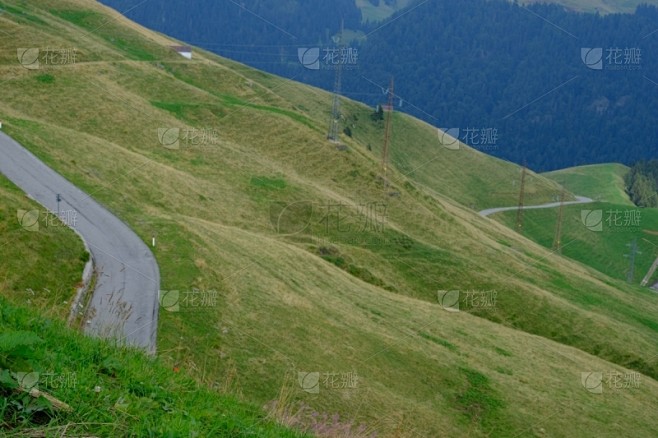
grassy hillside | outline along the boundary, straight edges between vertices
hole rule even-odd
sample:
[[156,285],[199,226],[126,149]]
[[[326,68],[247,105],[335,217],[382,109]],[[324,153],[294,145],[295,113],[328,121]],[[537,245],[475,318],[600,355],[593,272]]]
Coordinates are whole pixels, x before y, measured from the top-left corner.
[[585,196],[597,201],[605,202],[627,206],[633,205],[625,190],[624,177],[629,169],[625,165],[613,163],[611,164],[600,164],[575,167],[546,173],[542,174],[562,185],[572,192],[581,196]]
[[[367,21],[374,22],[381,21],[391,16],[396,12],[413,4],[414,0],[401,0],[373,2],[369,0],[356,0],[356,5],[361,10],[364,22]],[[379,3],[376,5],[372,3]]]
[[[256,407],[209,389],[206,385],[138,352],[122,349],[99,340],[87,338],[67,328],[59,321],[41,317],[34,310],[17,307],[0,297],[0,368],[20,373],[15,381],[28,382],[56,401],[44,401],[45,396],[35,398],[6,386],[8,374],[1,370],[3,381],[0,385],[3,401],[0,405],[0,434],[5,437],[24,436],[170,436],[216,436],[303,437],[301,433],[293,432],[273,423]],[[60,407],[58,401],[66,403],[70,409]]]
[[[212,387],[263,407],[285,424],[296,423],[290,412],[303,404],[321,415],[339,414],[341,422],[364,423],[379,436],[524,436],[619,435],[653,436],[657,431],[650,414],[657,408],[658,347],[654,342],[658,327],[651,321],[658,310],[657,297],[550,252],[489,219],[478,217],[477,209],[517,203],[520,168],[462,146],[458,151],[445,148],[435,128],[398,113],[394,117],[391,169],[384,180],[380,160],[383,124],[370,118],[371,109],[345,99],[342,124],[350,126],[352,137],[343,136],[344,149],[325,141],[332,97],[320,90],[268,75],[198,50],[190,62],[168,49],[177,42],[143,29],[89,0],[40,1],[36,4],[4,1],[0,38],[4,47],[78,48],[76,62],[28,69],[16,62],[16,49],[0,52],[0,113],[3,129],[130,224],[146,241],[155,236],[163,290],[180,293],[179,307],[162,308],[158,338],[160,360]],[[581,385],[581,373],[642,373],[639,387],[619,388],[606,384],[602,394],[594,394]],[[527,203],[538,203],[553,199],[562,188],[552,180],[530,173]],[[458,291],[459,312],[448,312],[444,291]]]
[[[29,199],[0,173],[0,247],[2,254],[2,263],[0,263],[0,294],[15,304],[41,309],[50,317],[64,318],[68,317],[68,306],[75,294],[76,285],[81,282],[83,268],[88,256],[83,245],[72,230],[68,228],[53,214]],[[52,269],[44,267],[47,262],[56,264]]]
[[[627,281],[631,265],[629,257],[631,252],[631,244],[635,239],[639,253],[636,255],[633,279],[633,284],[639,284],[647,273],[651,265],[658,256],[658,211],[654,209],[639,209],[632,206],[598,202],[582,206],[565,206],[564,212],[562,242],[564,247],[562,252],[564,256],[577,260],[615,278]],[[543,210],[528,210],[524,216],[524,235],[548,248],[553,248],[558,209],[545,209]],[[510,227],[515,226],[516,216],[515,212],[505,212],[494,216]],[[590,224],[583,222],[582,211],[600,211],[603,216]],[[639,212],[639,221],[637,225],[632,224],[626,220],[632,212]],[[658,277],[654,274],[654,280],[650,285],[658,281]],[[600,224],[600,232],[595,224]]]
[[[80,240],[71,230],[22,194],[13,184],[0,175],[0,246],[3,256],[0,265],[0,385],[0,436],[61,436],[65,433],[101,436],[145,436],[169,433],[181,436],[230,436],[245,435],[249,429],[260,436],[301,436],[265,420],[262,412],[250,405],[214,391],[169,367],[140,353],[118,348],[109,343],[90,339],[64,326],[68,305],[73,299],[75,286],[79,282],[86,253]],[[70,406],[70,412],[59,409],[41,398],[30,397],[13,388],[10,382],[37,382],[38,389]],[[16,215],[20,211],[39,211],[37,222]],[[12,378],[8,373],[24,373]]]

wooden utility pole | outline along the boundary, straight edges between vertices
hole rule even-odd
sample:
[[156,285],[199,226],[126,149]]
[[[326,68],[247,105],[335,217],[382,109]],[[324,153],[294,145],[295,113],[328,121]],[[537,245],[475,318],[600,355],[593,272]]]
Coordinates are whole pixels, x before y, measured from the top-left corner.
[[635,266],[636,260],[636,256],[642,253],[638,250],[637,239],[636,237],[628,246],[630,246],[630,253],[624,256],[629,258],[629,270],[627,276],[627,281],[630,285],[634,280]]
[[[342,60],[340,60],[336,66],[332,108],[332,114],[330,124],[330,126],[327,137],[331,142],[338,143],[340,140],[340,120],[341,116],[340,101],[342,78]],[[337,39],[337,43],[341,48],[343,42],[344,22],[341,22],[341,28],[340,33]]]
[[522,232],[523,227],[524,213],[524,207],[525,185],[525,180],[527,171],[525,162],[521,172],[521,182],[520,187],[518,208],[517,213],[516,224],[516,228],[518,232]]
[[[648,283],[654,274],[656,270],[658,267],[658,258],[656,258],[649,270],[643,279],[641,283],[641,286],[647,286]],[[653,244],[653,243],[643,238],[646,241]]]
[[565,189],[563,188],[560,194],[560,205],[558,211],[558,216],[556,226],[554,239],[553,246],[554,251],[560,254],[562,249],[561,242],[562,233],[563,215],[564,205],[566,193]]
[[384,143],[382,151],[382,168],[385,187],[388,186],[388,176],[387,178],[389,159],[389,151],[391,138],[392,126],[393,105],[394,93],[394,80],[392,77],[388,91],[388,102],[387,113],[385,123],[385,134]]

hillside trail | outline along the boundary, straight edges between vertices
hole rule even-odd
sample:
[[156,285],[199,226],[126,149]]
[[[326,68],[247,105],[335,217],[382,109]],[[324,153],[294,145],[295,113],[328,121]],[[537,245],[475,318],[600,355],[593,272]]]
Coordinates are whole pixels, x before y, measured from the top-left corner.
[[[530,209],[537,209],[556,208],[562,205],[567,205],[582,204],[591,203],[595,201],[590,198],[581,196],[577,196],[575,201],[558,202],[554,202],[536,205],[529,205],[521,207],[523,210]],[[481,216],[486,217],[496,213],[508,211],[515,211],[519,209],[518,204],[517,206],[507,207],[499,207],[486,209],[478,212]]]

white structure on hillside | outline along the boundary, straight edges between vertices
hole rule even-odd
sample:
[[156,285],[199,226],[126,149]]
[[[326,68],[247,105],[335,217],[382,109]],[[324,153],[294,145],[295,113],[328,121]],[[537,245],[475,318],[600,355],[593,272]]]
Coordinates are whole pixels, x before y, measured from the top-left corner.
[[187,59],[192,59],[192,48],[189,46],[172,46],[171,48],[179,54]]

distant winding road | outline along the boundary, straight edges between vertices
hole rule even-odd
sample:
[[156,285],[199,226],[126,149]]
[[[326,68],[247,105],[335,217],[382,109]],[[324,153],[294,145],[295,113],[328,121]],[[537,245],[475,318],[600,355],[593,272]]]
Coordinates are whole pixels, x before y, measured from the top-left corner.
[[[543,204],[537,205],[531,205],[522,207],[522,209],[537,209],[556,208],[560,206],[561,204],[566,205],[582,204],[594,202],[592,199],[585,197],[580,196],[576,196],[576,201],[568,201],[563,203],[557,202]],[[485,217],[496,213],[508,211],[514,211],[518,210],[518,206],[514,206],[512,207],[502,207],[486,209],[479,212],[480,215]]]
[[97,274],[95,288],[85,319],[85,332],[91,335],[109,338],[116,338],[130,345],[144,349],[151,354],[155,353],[158,321],[158,297],[160,282],[158,265],[148,246],[124,223],[93,199],[46,165],[22,146],[0,131],[0,172],[35,200],[52,212],[57,210],[56,194],[61,194],[60,211],[74,211],[75,224],[69,224],[84,240],[90,249]]
[[[479,212],[480,215],[486,217],[496,213],[508,211],[513,211],[518,210],[518,206],[514,206],[512,207],[503,207],[486,209]],[[549,203],[537,205],[524,206],[522,209],[534,209],[557,208],[562,204],[559,202],[552,202],[554,203]],[[592,199],[585,197],[580,196],[576,196],[576,201],[569,201],[562,203],[565,205],[584,204],[594,202]],[[658,292],[658,282],[650,287],[652,289]]]

